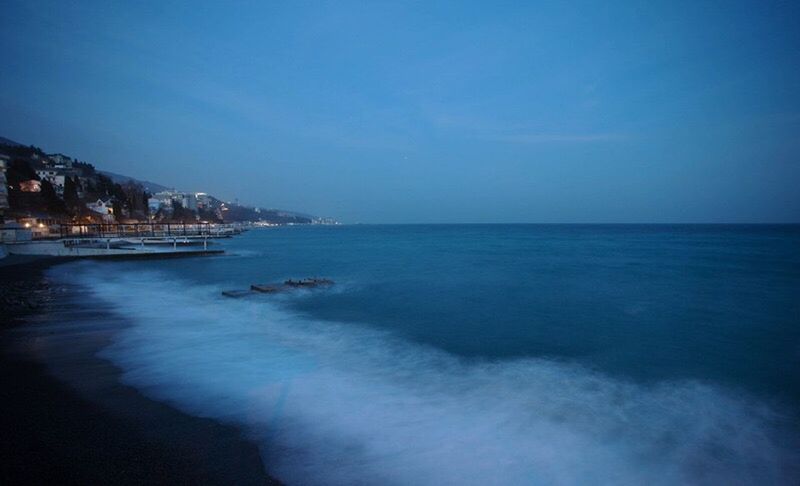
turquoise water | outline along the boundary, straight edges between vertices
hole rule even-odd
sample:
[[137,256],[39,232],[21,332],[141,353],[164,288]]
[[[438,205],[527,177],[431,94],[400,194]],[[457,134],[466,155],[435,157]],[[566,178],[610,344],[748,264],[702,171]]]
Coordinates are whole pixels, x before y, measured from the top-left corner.
[[[127,321],[102,355],[122,368],[126,382],[192,413],[238,424],[259,442],[270,470],[289,483],[506,484],[600,483],[703,484],[790,483],[797,472],[797,413],[800,396],[800,226],[441,225],[402,226],[291,227],[255,230],[223,243],[229,256],[145,262],[80,262],[55,269],[57,278],[80,282]],[[219,291],[315,275],[336,280],[332,289],[238,299],[221,298]]]

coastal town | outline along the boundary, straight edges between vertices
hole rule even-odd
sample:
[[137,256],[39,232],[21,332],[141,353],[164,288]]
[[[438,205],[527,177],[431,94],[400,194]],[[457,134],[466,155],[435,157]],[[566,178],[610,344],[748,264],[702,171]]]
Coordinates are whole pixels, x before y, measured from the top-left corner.
[[[174,250],[180,244],[189,244],[192,237],[221,237],[240,232],[249,227],[318,224],[338,224],[334,219],[315,217],[292,212],[241,205],[236,201],[224,201],[205,192],[189,192],[98,170],[94,165],[62,153],[48,153],[34,146],[26,146],[0,137],[0,243],[10,244],[28,241],[79,238],[87,240],[77,244],[90,247],[104,244],[111,251],[111,245],[127,244],[137,238],[139,243],[171,242]],[[21,252],[26,247],[18,245],[11,248]],[[90,239],[106,238],[105,242]],[[74,247],[66,253],[74,254]],[[35,246],[38,252],[43,246]]]

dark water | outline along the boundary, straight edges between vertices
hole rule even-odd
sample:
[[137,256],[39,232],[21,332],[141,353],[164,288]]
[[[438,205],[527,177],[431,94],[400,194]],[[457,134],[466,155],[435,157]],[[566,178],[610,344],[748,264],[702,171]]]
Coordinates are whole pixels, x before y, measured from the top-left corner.
[[[616,226],[460,225],[418,226],[292,227],[252,231],[223,243],[230,256],[147,262],[80,262],[55,269],[55,277],[81,284],[128,321],[101,355],[123,368],[125,381],[188,412],[241,425],[261,444],[266,462],[289,483],[514,484],[592,483],[705,484],[791,483],[797,471],[797,412],[800,398],[800,226]],[[220,290],[314,275],[325,276],[338,282],[331,290],[233,300],[219,296]]]

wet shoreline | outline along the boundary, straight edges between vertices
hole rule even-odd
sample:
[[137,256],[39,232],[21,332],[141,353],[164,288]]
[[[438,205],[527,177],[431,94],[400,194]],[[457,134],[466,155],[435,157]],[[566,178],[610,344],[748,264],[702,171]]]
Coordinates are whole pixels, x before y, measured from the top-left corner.
[[52,305],[58,305],[66,290],[49,281],[45,272],[57,260],[41,260],[0,267],[2,329],[0,329],[0,379],[5,383],[0,400],[0,433],[4,437],[0,459],[0,483],[7,484],[56,483],[65,484],[117,483],[122,484],[162,483],[245,484],[279,484],[266,474],[257,446],[246,439],[238,429],[211,420],[189,416],[167,405],[150,400],[134,389],[119,383],[119,370],[109,363],[92,356],[103,343],[102,333],[83,341],[81,351],[86,357],[73,365],[41,362],[41,340],[27,326],[37,326]]

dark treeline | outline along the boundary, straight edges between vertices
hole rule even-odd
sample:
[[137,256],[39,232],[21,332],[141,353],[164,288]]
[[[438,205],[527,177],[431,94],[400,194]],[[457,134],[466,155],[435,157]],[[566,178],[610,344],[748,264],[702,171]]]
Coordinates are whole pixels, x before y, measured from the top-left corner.
[[[53,169],[54,164],[40,148],[34,146],[8,145],[0,145],[0,152],[9,157],[6,174],[9,202],[9,214],[15,216],[47,215],[53,219],[72,220],[96,218],[99,214],[87,208],[86,204],[99,200],[110,201],[116,218],[146,219],[148,215],[148,202],[149,195],[140,184],[128,183],[123,185],[114,182],[108,177],[100,173],[89,163],[71,160],[71,167],[66,169]],[[37,174],[36,170],[56,170],[65,177],[61,196],[47,179]]]

